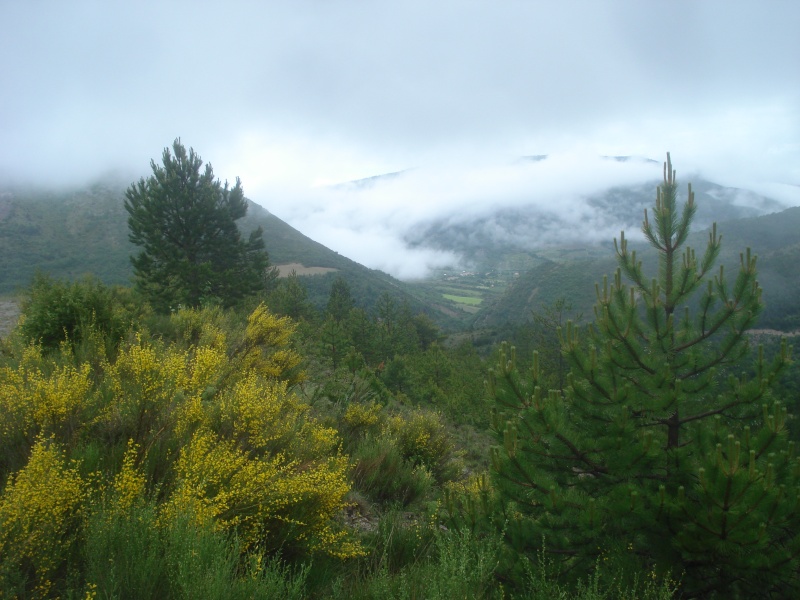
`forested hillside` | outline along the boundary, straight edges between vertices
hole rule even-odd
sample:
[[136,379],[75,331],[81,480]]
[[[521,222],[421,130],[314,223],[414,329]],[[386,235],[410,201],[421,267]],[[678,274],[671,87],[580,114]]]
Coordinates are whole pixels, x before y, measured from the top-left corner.
[[[597,232],[611,231],[613,236],[623,229],[630,232],[639,229],[644,209],[650,206],[658,180],[645,184],[613,187],[585,195],[556,192],[544,202],[526,204],[524,197],[514,207],[494,208],[474,214],[474,210],[442,220],[421,223],[406,238],[414,245],[455,252],[463,257],[470,270],[506,269],[514,268],[509,258],[520,253],[530,254],[534,265],[537,254],[555,252],[564,249],[587,249],[610,241],[598,236]],[[708,227],[715,221],[722,222],[748,218],[783,210],[785,206],[769,198],[741,189],[725,187],[693,176],[692,181],[697,200],[696,231]],[[626,157],[609,158],[607,160],[642,160]],[[492,197],[486,197],[486,204],[492,207]],[[563,206],[573,206],[573,212],[563,210]]]
[[[730,270],[738,267],[741,252],[749,248],[758,255],[759,281],[764,290],[765,304],[759,326],[791,332],[800,327],[800,206],[761,216],[720,222],[717,227],[725,242],[721,251],[720,260]],[[522,272],[500,299],[478,312],[475,322],[475,328],[496,328],[506,323],[519,324],[529,320],[532,312],[538,311],[562,297],[571,299],[576,311],[591,317],[591,308],[595,300],[595,283],[601,282],[603,274],[611,275],[615,267],[613,248],[607,243],[605,255],[597,257],[597,250],[591,255],[576,253],[553,256],[527,272]],[[709,233],[708,229],[692,233],[688,243],[695,248],[703,248]],[[630,243],[637,248],[644,262],[653,257],[651,249],[642,244]]]
[[[338,275],[346,277],[360,306],[371,309],[384,291],[428,314],[448,330],[497,328],[505,323],[523,323],[532,312],[566,295],[585,299],[574,304],[588,315],[597,273],[609,273],[613,263],[610,238],[596,245],[563,239],[561,245],[549,236],[556,224],[534,211],[518,210],[512,214],[495,213],[489,221],[422,225],[412,242],[459,253],[465,262],[424,281],[406,283],[362,266],[308,238],[259,205],[251,202],[246,216],[238,224],[245,234],[261,226],[272,265],[298,264],[327,270],[324,274],[302,277],[307,300],[318,309],[323,308],[332,284]],[[29,284],[36,269],[60,277],[74,278],[90,272],[108,284],[129,284],[132,273],[129,257],[135,248],[128,240],[127,215],[123,209],[124,183],[109,181],[58,193],[17,186],[0,191],[0,294],[9,294]],[[748,216],[776,208],[776,203],[750,193],[701,181],[697,188],[699,212],[698,223],[706,226],[716,219],[724,238],[738,243],[724,246],[724,263],[735,266],[739,252],[750,245],[760,256],[761,281],[768,297],[761,325],[786,331],[798,326],[798,319],[796,261],[800,240],[797,207],[761,216]],[[615,188],[590,200],[604,222],[617,222],[620,229],[636,230],[655,186],[641,186],[633,188]],[[380,185],[383,177],[369,179],[369,186]],[[488,234],[502,226],[507,235]],[[704,233],[697,232],[694,239],[702,244]]]
[[[4,258],[0,264],[0,294],[9,294],[27,286],[37,271],[61,278],[73,279],[89,273],[108,284],[129,285],[133,273],[129,258],[136,248],[128,240],[127,214],[123,206],[125,183],[104,181],[85,188],[56,192],[21,186],[5,187],[0,192],[0,254]],[[383,293],[388,293],[401,302],[408,302],[416,311],[425,310],[445,326],[454,327],[452,303],[442,298],[420,301],[405,284],[379,271],[368,269],[306,237],[259,205],[250,201],[247,215],[238,223],[245,236],[259,227],[263,228],[266,248],[272,265],[301,264],[306,267],[319,267],[334,269],[327,274],[303,277],[308,301],[318,308],[322,308],[337,274],[346,277],[356,294],[358,306],[372,308]]]

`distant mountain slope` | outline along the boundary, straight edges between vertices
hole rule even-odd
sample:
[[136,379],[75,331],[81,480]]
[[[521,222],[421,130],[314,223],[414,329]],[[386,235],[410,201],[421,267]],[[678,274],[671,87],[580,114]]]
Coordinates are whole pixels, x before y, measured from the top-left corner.
[[[574,198],[553,197],[546,205],[542,203],[499,208],[482,215],[461,215],[423,223],[406,235],[406,241],[412,246],[452,252],[463,257],[469,267],[479,269],[496,268],[506,254],[522,251],[539,251],[552,248],[577,247],[607,242],[607,232],[632,231],[640,229],[644,209],[651,207],[659,180],[647,184],[612,188],[579,201],[575,212],[569,212],[560,207],[564,203],[570,205],[576,202]],[[696,228],[706,228],[714,221],[720,222],[751,217],[784,209],[784,205],[746,190],[724,187],[702,179],[692,179],[698,207],[695,223]]]
[[[725,265],[728,277],[735,277],[740,253],[750,247],[758,256],[759,283],[764,290],[765,309],[759,322],[759,326],[788,331],[800,328],[800,206],[772,214],[720,223],[717,228],[723,237],[720,259]],[[531,311],[550,305],[558,298],[565,297],[572,301],[576,309],[591,319],[593,305],[596,299],[595,284],[601,282],[604,275],[612,277],[617,267],[613,248],[607,246],[604,256],[565,260],[549,260],[520,275],[503,296],[495,303],[482,309],[476,316],[475,327],[496,327],[508,323],[521,323],[530,318]],[[646,271],[656,268],[655,255],[649,248],[642,245],[637,248]],[[707,229],[692,234],[689,243],[699,253],[704,250],[708,235]]]
[[[61,192],[51,192],[19,187],[0,189],[0,294],[11,293],[27,285],[37,269],[60,277],[73,278],[90,272],[108,284],[129,284],[132,274],[129,256],[138,249],[128,241],[127,213],[123,206],[125,183],[103,182],[84,188]],[[309,292],[309,299],[319,307],[324,306],[333,280],[340,274],[348,280],[357,305],[370,309],[381,294],[388,292],[398,300],[409,302],[414,311],[425,311],[445,326],[453,325],[451,318],[437,307],[421,300],[412,293],[410,287],[384,273],[366,268],[310,239],[262,207],[250,202],[247,216],[238,223],[243,232],[248,233],[260,226],[263,230],[266,247],[273,265],[299,263],[307,267],[324,267],[337,270],[328,274],[304,277],[303,281]]]
[[[631,238],[639,237],[644,210],[652,206],[661,175],[659,169],[653,169],[653,181],[607,188],[575,185],[547,185],[548,155],[525,156],[508,166],[502,175],[513,180],[517,167],[528,170],[533,162],[543,170],[527,179],[522,176],[510,197],[499,182],[496,196],[493,188],[484,188],[472,196],[465,207],[410,225],[402,236],[409,248],[441,250],[462,258],[460,263],[437,270],[429,280],[416,283],[417,288],[427,288],[430,297],[459,297],[472,303],[459,309],[465,326],[484,327],[526,320],[531,310],[551,303],[561,296],[569,296],[589,315],[595,298],[594,283],[615,270],[612,238],[624,229]],[[793,310],[790,294],[800,277],[791,277],[792,243],[800,242],[791,211],[774,216],[767,214],[786,210],[786,205],[750,191],[722,186],[692,174],[682,174],[679,201],[685,200],[687,182],[691,181],[698,207],[693,229],[699,232],[717,221],[724,236],[723,259],[733,268],[739,252],[749,245],[760,255],[761,272],[768,299],[763,321],[789,327],[785,315]],[[416,169],[346,183],[338,187],[381,198],[381,190],[405,191],[401,183],[418,175]],[[603,157],[598,169],[618,163],[662,164],[642,157],[615,156]],[[699,233],[692,242],[699,251],[704,247],[707,234]],[[573,191],[599,189],[593,193]],[[497,293],[508,286],[506,294]]]
[[[720,223],[718,227],[723,236],[723,259],[731,269],[738,265],[739,253],[749,247],[758,257],[759,282],[764,290],[765,308],[758,325],[786,331],[800,329],[800,207],[793,207],[780,212],[752,218]],[[694,243],[700,249],[701,239]]]
[[127,216],[122,203],[122,190],[113,188],[105,184],[95,184],[90,187],[57,193],[32,189],[18,188],[0,189],[0,293],[8,293],[28,283],[36,269],[70,278],[91,272],[107,283],[127,283],[131,274],[129,256],[133,249],[128,240]]

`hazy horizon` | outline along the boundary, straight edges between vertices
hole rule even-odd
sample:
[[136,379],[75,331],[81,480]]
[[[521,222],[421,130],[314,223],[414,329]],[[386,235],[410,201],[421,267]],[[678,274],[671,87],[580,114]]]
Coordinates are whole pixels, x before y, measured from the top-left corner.
[[[666,5],[625,0],[547,3],[405,2],[400,4],[301,0],[264,3],[148,2],[124,5],[82,0],[68,4],[2,3],[0,15],[7,29],[0,41],[0,132],[0,178],[52,186],[76,185],[109,173],[132,180],[149,174],[149,165],[178,136],[211,164],[220,180],[241,178],[246,195],[310,237],[366,265],[409,277],[445,259],[408,246],[406,232],[424,219],[450,219],[528,203],[556,211],[568,206],[584,211],[581,199],[612,184],[649,180],[651,170],[633,165],[603,165],[598,155],[636,155],[661,161],[670,150],[680,176],[695,176],[772,197],[786,205],[800,205],[800,81],[795,62],[800,53],[800,3],[774,1],[758,3],[683,0]],[[370,190],[343,189],[336,184],[399,171],[405,173]],[[518,165],[521,156],[550,154],[548,165]]]

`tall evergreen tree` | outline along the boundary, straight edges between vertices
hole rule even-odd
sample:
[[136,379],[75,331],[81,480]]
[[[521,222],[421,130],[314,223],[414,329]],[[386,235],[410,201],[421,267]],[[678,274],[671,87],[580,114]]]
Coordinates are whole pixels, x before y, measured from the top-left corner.
[[345,329],[355,348],[364,358],[367,364],[373,367],[383,360],[383,356],[380,351],[381,344],[380,343],[381,335],[377,325],[363,308],[356,307],[350,310],[348,317],[344,322]]
[[315,312],[313,305],[308,300],[308,292],[305,286],[301,281],[295,270],[293,269],[286,278],[282,279],[280,283],[270,296],[270,306],[277,312],[296,320],[312,318]]
[[352,349],[352,345],[348,336],[341,322],[334,319],[330,314],[317,331],[318,339],[323,352],[330,361],[334,374],[342,363],[343,359]]
[[355,306],[350,287],[346,280],[342,276],[338,276],[332,284],[326,309],[329,315],[338,323],[347,318],[351,309]]
[[245,216],[247,207],[240,180],[231,188],[215,179],[211,164],[204,164],[191,147],[188,152],[177,138],[170,153],[169,147],[164,149],[161,166],[151,161],[152,175],[131,185],[126,192],[125,208],[129,214],[130,241],[142,248],[139,254],[131,258],[138,288],[143,291],[157,309],[166,311],[179,305],[195,307],[206,301],[217,302],[227,306],[264,289],[269,265],[260,228],[252,233],[247,241],[242,239],[235,221]]
[[419,313],[412,318],[411,324],[413,325],[420,350],[426,350],[433,344],[439,341],[443,338],[438,326],[429,316],[424,313]]
[[515,350],[506,348],[487,382],[498,408],[494,424],[500,443],[491,453],[496,486],[507,502],[508,540],[520,551],[545,548],[561,559],[564,572],[584,574],[602,557],[616,560],[630,574],[653,568],[682,576],[687,596],[752,597],[789,597],[798,594],[798,557],[800,553],[800,461],[786,435],[787,410],[770,396],[770,387],[791,358],[785,344],[774,364],[767,364],[759,352],[754,374],[741,374],[748,345],[746,334],[762,307],[761,292],[756,279],[756,256],[743,252],[735,282],[729,283],[723,268],[711,275],[722,242],[714,225],[702,257],[685,245],[696,208],[691,187],[682,210],[678,209],[676,176],[668,157],[652,216],[646,211],[642,231],[658,256],[658,272],[650,278],[623,235],[615,243],[619,266],[612,280],[598,285],[595,321],[582,336],[571,322],[560,333],[563,354],[571,368],[564,391],[541,389],[545,380],[536,355],[531,371],[522,375],[515,367]]

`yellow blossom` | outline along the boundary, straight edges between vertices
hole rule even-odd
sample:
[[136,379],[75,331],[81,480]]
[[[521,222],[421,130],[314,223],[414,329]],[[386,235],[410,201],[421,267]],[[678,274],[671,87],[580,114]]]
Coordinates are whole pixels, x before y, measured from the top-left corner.
[[[81,515],[82,505],[86,495],[86,487],[75,466],[68,467],[61,450],[53,441],[39,438],[33,448],[27,465],[18,473],[10,478],[0,499],[0,557],[12,557],[16,564],[33,564],[34,593],[35,597],[49,597],[52,581],[63,562],[67,557]],[[0,561],[0,579],[6,575]]]
[[367,427],[376,424],[380,418],[381,406],[376,403],[372,402],[364,404],[353,402],[348,405],[343,418],[344,422],[350,427],[354,428],[363,427]]
[[79,367],[67,366],[54,369],[48,375],[43,371],[41,355],[37,347],[32,346],[24,351],[21,363],[15,370],[8,367],[0,368],[0,414],[4,415],[0,423],[0,433],[3,437],[16,435],[31,438],[38,433],[46,434],[59,432],[63,427],[77,426],[80,413],[90,403],[90,367],[87,363]]
[[129,440],[127,449],[123,458],[122,470],[114,477],[113,483],[113,487],[115,499],[115,510],[122,512],[128,511],[132,507],[135,502],[143,497],[145,489],[145,477],[136,467],[136,460],[139,447],[131,440]]

